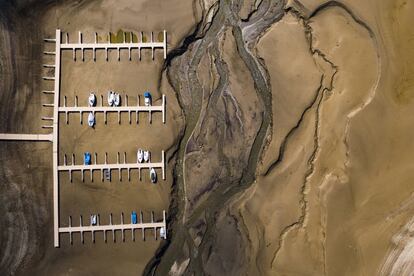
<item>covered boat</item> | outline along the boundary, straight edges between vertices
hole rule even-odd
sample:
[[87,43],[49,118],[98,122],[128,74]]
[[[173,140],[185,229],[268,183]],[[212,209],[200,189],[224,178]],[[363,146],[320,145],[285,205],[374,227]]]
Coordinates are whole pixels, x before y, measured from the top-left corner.
[[146,149],[143,153],[143,156],[144,162],[149,162],[150,158],[150,152],[147,150]]
[[157,179],[157,175],[155,170],[156,169],[152,168],[150,170],[150,178],[152,183],[156,183]]
[[88,98],[88,103],[90,107],[95,106],[96,102],[96,97],[94,93],[93,92],[91,93],[90,94]]
[[90,112],[88,116],[88,124],[91,128],[92,127],[95,125],[95,117],[93,113],[94,112]]
[[142,163],[143,162],[144,154],[142,149],[138,149],[137,154],[137,159],[138,163]]

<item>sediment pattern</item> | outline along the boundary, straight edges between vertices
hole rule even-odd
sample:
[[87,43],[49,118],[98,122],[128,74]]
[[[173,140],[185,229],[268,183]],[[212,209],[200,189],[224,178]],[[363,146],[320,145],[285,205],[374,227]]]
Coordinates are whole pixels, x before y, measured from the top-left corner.
[[[355,1],[248,0],[240,1],[180,1],[192,9],[190,17],[187,13],[182,25],[171,19],[179,35],[173,36],[167,60],[155,69],[157,90],[168,90],[174,124],[168,132],[172,137],[168,142],[169,173],[173,181],[158,194],[160,198],[169,200],[168,223],[168,240],[141,252],[143,257],[138,270],[145,275],[383,275],[408,275],[413,266],[411,233],[413,204],[411,141],[413,93],[413,41],[407,39],[413,5],[407,1]],[[7,273],[25,272],[34,266],[38,272],[57,272],[47,269],[48,262],[59,263],[63,256],[43,248],[47,245],[40,232],[48,227],[50,213],[45,186],[35,189],[14,180],[19,173],[11,167],[28,162],[18,149],[16,155],[3,168],[0,175],[5,184],[1,187],[0,225],[7,225],[1,236],[0,268]],[[38,67],[15,58],[40,36],[40,30],[23,32],[23,16],[29,8],[49,10],[49,19],[54,11],[63,12],[59,22],[70,29],[69,21],[87,11],[93,14],[98,2],[63,3],[58,5],[40,4],[5,5],[4,10],[19,11],[11,15],[3,15],[1,23],[1,74],[6,77],[1,85],[2,91],[17,91],[19,96],[4,92],[3,103],[20,102],[19,107],[0,108],[4,131],[12,130],[18,119],[15,114],[28,113],[25,98],[33,99],[32,90],[37,88]],[[128,1],[124,0],[119,6],[108,0],[98,7],[101,14],[127,14]],[[157,10],[156,2],[143,1],[130,15],[142,10]],[[40,49],[34,48],[26,57],[38,59]],[[2,163],[10,159],[7,149],[2,149]],[[90,28],[99,25],[99,19],[92,19],[86,25]],[[48,174],[44,172],[36,178],[40,182]],[[21,70],[32,72],[27,80]],[[29,23],[38,18],[31,15]]]

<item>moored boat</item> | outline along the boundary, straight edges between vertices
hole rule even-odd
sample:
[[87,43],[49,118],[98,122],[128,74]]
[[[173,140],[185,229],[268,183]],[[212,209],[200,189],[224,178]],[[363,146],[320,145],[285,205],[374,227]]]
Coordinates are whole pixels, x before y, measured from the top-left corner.
[[164,239],[168,238],[166,236],[166,233],[167,235],[165,227],[161,227],[160,230],[160,237]]
[[88,103],[90,107],[95,106],[96,102],[96,97],[94,93],[92,92],[91,92],[88,98]]
[[110,91],[108,93],[108,99],[107,97],[108,104],[109,106],[113,106],[115,99],[114,92]]
[[91,215],[91,225],[95,226],[96,224],[97,226],[97,216],[98,215],[95,214]]
[[145,106],[151,106],[152,104],[152,97],[150,93],[149,92],[145,92],[144,95],[144,102]]
[[91,154],[89,152],[85,152],[84,155],[84,165],[90,165],[91,163]]
[[143,153],[143,158],[144,162],[149,162],[150,158],[150,152],[147,150],[146,149]]
[[131,222],[132,224],[136,224],[138,223],[137,214],[135,211],[132,211],[131,216]]
[[114,93],[114,105],[116,106],[120,106],[121,100],[119,93]]
[[156,172],[154,168],[151,168],[150,171],[150,178],[152,183],[156,183],[157,181],[157,176]]
[[95,125],[95,117],[93,113],[94,112],[90,112],[88,116],[88,124],[91,128],[92,127]]
[[143,151],[142,149],[138,149],[137,154],[137,159],[138,163],[142,163],[143,162],[143,158],[144,156]]

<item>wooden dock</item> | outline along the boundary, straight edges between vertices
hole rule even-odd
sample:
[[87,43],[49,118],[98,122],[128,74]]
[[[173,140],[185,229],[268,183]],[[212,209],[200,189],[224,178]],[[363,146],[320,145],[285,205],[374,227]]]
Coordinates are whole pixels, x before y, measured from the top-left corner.
[[[61,48],[63,50],[72,50],[73,54],[73,60],[77,61],[76,60],[76,51],[79,50],[81,51],[81,56],[82,62],[84,59],[84,50],[92,50],[93,54],[93,60],[96,61],[96,50],[105,50],[106,55],[106,59],[108,62],[108,50],[117,50],[118,54],[118,60],[120,60],[120,50],[128,50],[129,61],[131,58],[131,54],[133,50],[138,50],[139,59],[141,59],[141,49],[151,49],[152,55],[152,59],[154,59],[154,51],[159,48],[163,49],[163,56],[165,60],[167,56],[167,34],[165,30],[163,32],[163,42],[158,42],[154,41],[153,37],[153,33],[151,32],[150,42],[144,42],[142,31],[141,36],[140,42],[126,42],[126,36],[125,32],[123,42],[119,43],[111,43],[111,33],[108,38],[109,42],[98,42],[98,36],[95,32],[95,39],[94,43],[83,43],[83,36],[81,32],[78,33],[78,43],[69,43],[69,37],[66,32],[66,39],[65,43],[62,43]],[[132,41],[132,34],[130,40]],[[52,52],[47,54],[54,54]]]
[[162,179],[165,180],[165,153],[163,150],[162,153],[161,162],[138,163],[138,161],[135,163],[126,163],[126,154],[124,154],[124,163],[120,162],[118,152],[117,159],[117,163],[109,164],[107,162],[107,155],[105,154],[105,164],[97,164],[96,159],[96,153],[95,156],[95,164],[85,165],[84,164],[76,165],[74,162],[74,157],[72,154],[72,163],[67,165],[66,154],[64,158],[64,164],[57,167],[58,172],[67,171],[69,172],[70,181],[72,181],[72,171],[81,171],[82,175],[82,181],[84,180],[84,171],[90,171],[91,179],[92,180],[93,171],[97,170],[101,171],[101,180],[104,181],[104,171],[107,170],[111,171],[114,170],[118,170],[120,179],[121,180],[121,175],[122,170],[127,170],[128,174],[128,180],[130,180],[130,170],[137,169],[139,173],[139,179],[141,179],[141,170],[154,168],[155,169],[159,168],[162,172]]
[[154,234],[154,238],[157,239],[157,230],[163,229],[164,233],[164,236],[159,236],[165,240],[167,231],[166,214],[163,210],[163,220],[159,222],[155,222],[153,213],[151,213],[151,222],[144,223],[143,214],[144,213],[140,212],[140,218],[135,224],[131,222],[126,224],[124,222],[124,217],[122,212],[121,215],[121,224],[112,224],[112,213],[109,217],[110,224],[106,225],[101,225],[99,216],[98,214],[97,225],[83,225],[82,215],[80,218],[79,226],[72,226],[72,217],[69,217],[69,225],[65,227],[60,227],[58,233],[69,233],[70,243],[73,244],[73,233],[80,233],[80,238],[82,243],[84,243],[84,233],[90,232],[92,235],[92,242],[95,242],[95,232],[103,232],[104,236],[104,241],[107,242],[107,232],[111,232],[114,243],[115,241],[115,234],[117,231],[121,231],[121,237],[122,241],[125,241],[125,231],[131,231],[132,240],[135,240],[135,230],[141,230],[142,235],[142,239],[145,240],[145,230],[152,229]]
[[136,121],[138,124],[138,114],[141,112],[149,112],[149,122],[152,123],[152,112],[162,112],[162,122],[165,123],[166,119],[166,96],[162,94],[162,101],[161,105],[157,106],[145,106],[139,105],[139,96],[138,99],[138,106],[128,106],[128,102],[126,97],[125,106],[103,106],[103,104],[100,106],[78,106],[78,101],[76,96],[75,99],[75,106],[66,106],[66,98],[64,98],[64,102],[63,106],[59,107],[58,110],[61,113],[65,113],[66,123],[68,123],[68,114],[73,113],[79,113],[80,117],[80,123],[82,123],[82,114],[91,112],[95,114],[96,113],[104,113],[104,121],[106,125],[107,119],[107,113],[118,113],[118,123],[120,123],[120,113],[129,113],[129,123],[131,123],[131,114],[134,113],[136,114]]

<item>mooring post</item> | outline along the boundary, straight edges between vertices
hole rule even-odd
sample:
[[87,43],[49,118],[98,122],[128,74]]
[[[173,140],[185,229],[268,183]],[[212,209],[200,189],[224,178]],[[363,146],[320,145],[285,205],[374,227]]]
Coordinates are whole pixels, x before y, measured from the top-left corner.
[[167,34],[165,29],[163,32],[163,36],[164,48],[163,46],[164,52],[164,59],[166,59],[167,55]]
[[82,227],[83,226],[82,221],[82,216],[80,216],[80,225],[81,229],[80,227],[81,231],[80,229],[81,243],[83,244],[84,243],[84,239]]
[[[145,240],[145,229],[142,224],[142,240],[146,241]],[[141,224],[145,223],[144,222],[144,219],[142,209],[140,212],[141,220]]]
[[[70,244],[72,245],[73,244],[72,235],[72,231],[69,232],[70,238]],[[70,215],[69,217],[69,228],[73,227],[72,226],[72,220]]]
[[162,179],[165,180],[165,153],[163,149],[162,154]]
[[166,119],[166,107],[165,109],[166,102],[166,97],[163,93],[162,98],[162,120],[165,125]]
[[[121,231],[122,241],[125,242],[124,231],[124,229],[121,229]],[[121,223],[123,226],[124,222],[124,216],[122,211],[121,216]]]
[[[157,228],[155,225],[153,229],[154,229],[154,237],[156,241],[157,239]],[[151,222],[154,223],[154,213],[152,210],[151,215]]]

